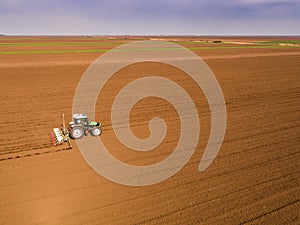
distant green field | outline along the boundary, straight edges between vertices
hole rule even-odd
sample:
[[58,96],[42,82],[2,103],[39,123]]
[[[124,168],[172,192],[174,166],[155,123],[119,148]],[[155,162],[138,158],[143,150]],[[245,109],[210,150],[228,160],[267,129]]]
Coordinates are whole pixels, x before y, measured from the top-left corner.
[[179,44],[179,45],[190,44],[196,45],[200,44],[198,45],[211,44],[227,44],[221,41],[175,41],[177,42],[173,42]]
[[[42,50],[44,49],[36,50],[21,50],[5,51],[1,51],[1,46],[36,46],[40,47],[45,46],[68,46],[72,47],[79,46],[108,46],[115,47],[119,45],[125,43],[116,43],[118,42],[110,43],[87,43],[83,42],[69,43],[65,42],[63,43],[8,43],[0,43],[0,54],[3,55],[26,54],[50,54],[73,53],[89,53],[106,52],[111,50],[109,49],[100,49],[102,48],[96,49],[56,49]],[[199,44],[200,47],[191,47],[187,49],[194,50],[201,50],[236,49],[256,49],[279,48],[300,48],[300,46],[284,46],[277,44],[266,44],[266,43],[259,45],[249,45],[243,46],[245,45],[235,46],[229,45],[223,46],[225,45],[218,46],[217,44],[214,46],[203,46],[202,42],[193,42],[193,44]],[[146,51],[157,50],[159,49],[139,49],[139,51]],[[120,51],[137,51],[136,49],[132,50],[133,49],[124,49]],[[172,48],[163,48],[159,50],[172,50]],[[191,43],[189,42],[178,42],[182,44],[187,43]]]
[[252,45],[254,46],[248,45],[250,46],[225,46],[207,47],[193,47],[188,49],[193,50],[209,50],[226,49],[255,49],[278,48],[296,48],[300,47],[300,46],[287,46],[265,45],[257,46],[259,45]]
[[114,46],[122,44],[124,44],[124,42],[51,42],[47,43],[0,43],[0,47],[40,47],[62,46],[72,46],[76,47],[78,46],[82,47],[87,46]]
[[52,54],[69,53],[87,53],[102,52],[106,52],[110,50],[101,49],[97,49],[83,50],[72,50],[74,49],[69,50],[65,49],[67,50],[36,50],[22,51],[24,50],[16,51],[0,51],[0,54],[5,55],[23,54]]

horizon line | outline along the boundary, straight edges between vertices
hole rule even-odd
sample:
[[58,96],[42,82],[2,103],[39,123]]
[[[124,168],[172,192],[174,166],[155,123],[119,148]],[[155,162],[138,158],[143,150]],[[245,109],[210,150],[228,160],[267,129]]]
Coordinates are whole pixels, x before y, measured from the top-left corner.
[[12,37],[16,36],[21,37],[52,37],[50,36],[57,37],[84,37],[82,36],[91,37],[300,37],[300,34],[202,34],[198,35],[194,34],[0,34],[0,37]]

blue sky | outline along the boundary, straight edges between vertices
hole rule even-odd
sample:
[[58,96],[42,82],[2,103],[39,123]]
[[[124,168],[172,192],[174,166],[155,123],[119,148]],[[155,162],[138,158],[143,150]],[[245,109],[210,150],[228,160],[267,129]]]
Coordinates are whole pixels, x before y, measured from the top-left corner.
[[68,0],[0,0],[0,34],[43,35],[57,35],[55,34],[68,35],[119,35],[123,34],[140,35],[152,34],[157,35],[270,35],[300,35],[300,0],[179,0]]

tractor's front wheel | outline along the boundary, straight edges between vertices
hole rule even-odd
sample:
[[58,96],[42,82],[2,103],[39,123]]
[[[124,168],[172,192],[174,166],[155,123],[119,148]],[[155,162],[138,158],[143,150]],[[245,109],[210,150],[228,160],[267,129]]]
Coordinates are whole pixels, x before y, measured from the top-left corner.
[[90,129],[90,134],[93,136],[100,136],[102,132],[102,129],[100,127],[96,126]]
[[71,138],[74,139],[81,139],[84,135],[84,129],[81,127],[74,127],[70,129],[69,133]]

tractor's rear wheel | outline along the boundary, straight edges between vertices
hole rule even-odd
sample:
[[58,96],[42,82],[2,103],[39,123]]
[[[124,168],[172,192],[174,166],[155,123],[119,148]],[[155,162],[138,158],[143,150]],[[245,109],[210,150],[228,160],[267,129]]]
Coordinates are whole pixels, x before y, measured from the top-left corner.
[[102,129],[100,127],[96,126],[90,129],[90,134],[93,136],[100,136],[102,132]]
[[81,127],[74,127],[70,129],[69,133],[71,138],[74,139],[81,139],[84,135],[84,129]]

